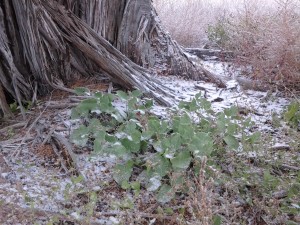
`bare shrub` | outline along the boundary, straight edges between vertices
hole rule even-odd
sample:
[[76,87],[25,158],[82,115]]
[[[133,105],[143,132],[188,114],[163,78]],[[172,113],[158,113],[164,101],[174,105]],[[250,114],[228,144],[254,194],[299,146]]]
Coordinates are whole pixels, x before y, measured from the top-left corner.
[[229,40],[226,47],[235,52],[238,62],[246,66],[251,66],[251,71],[249,75],[254,78],[262,80],[270,84],[274,84],[281,88],[292,88],[300,89],[300,22],[299,3],[293,0],[275,1],[275,5],[264,8],[257,2],[248,0],[244,2],[244,7],[236,11],[233,18],[230,18],[228,29]]
[[163,23],[166,28],[178,42],[182,45],[186,47],[196,47],[203,43],[203,40],[206,39],[206,35],[205,31],[208,25],[214,23],[215,18],[209,14],[213,13],[209,10],[212,9],[210,1],[204,0],[191,0],[187,1],[165,0],[155,0],[154,4]]
[[282,89],[289,88],[300,90],[300,1],[296,0],[275,0],[261,1],[253,0],[235,1],[221,0],[217,1],[201,0],[182,1],[179,3],[174,0],[154,0],[156,7],[162,21],[166,28],[179,43],[186,47],[198,47],[202,44],[208,41],[212,42],[222,48],[235,52],[237,66],[245,66],[250,77],[257,79],[269,84],[273,84]]

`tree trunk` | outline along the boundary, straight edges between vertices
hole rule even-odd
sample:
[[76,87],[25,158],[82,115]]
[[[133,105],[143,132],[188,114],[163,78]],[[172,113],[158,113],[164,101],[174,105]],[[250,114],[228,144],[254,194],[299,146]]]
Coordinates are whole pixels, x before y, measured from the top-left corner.
[[64,86],[70,81],[85,76],[103,75],[108,76],[115,82],[127,88],[138,88],[165,104],[168,104],[160,96],[168,95],[168,91],[150,76],[155,72],[186,76],[195,79],[209,80],[223,85],[221,81],[202,68],[198,68],[191,63],[181,49],[163,30],[150,0],[1,0],[0,8],[0,82],[6,93],[12,96],[21,106],[22,100],[30,100],[34,92],[33,84],[37,82],[39,94],[45,94],[51,88],[70,90]]

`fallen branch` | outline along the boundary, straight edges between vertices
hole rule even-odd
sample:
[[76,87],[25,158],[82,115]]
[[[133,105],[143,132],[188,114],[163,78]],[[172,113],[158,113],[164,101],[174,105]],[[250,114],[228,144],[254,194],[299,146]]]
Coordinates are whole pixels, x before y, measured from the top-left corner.
[[98,218],[100,218],[104,216],[126,216],[135,217],[152,218],[161,219],[165,220],[169,220],[173,221],[175,220],[174,216],[167,216],[159,214],[154,214],[138,212],[133,213],[120,211],[121,212],[97,212],[95,213]]
[[11,125],[10,125],[1,129],[0,128],[0,133],[6,133],[8,130],[21,128],[26,126],[27,122],[22,122],[18,123],[15,124]]
[[61,165],[61,166],[64,170],[66,174],[69,174],[70,172],[67,167],[65,163],[65,159],[61,156],[61,154],[55,144],[54,142],[53,144],[52,140],[50,143],[55,154],[59,159],[59,161]]

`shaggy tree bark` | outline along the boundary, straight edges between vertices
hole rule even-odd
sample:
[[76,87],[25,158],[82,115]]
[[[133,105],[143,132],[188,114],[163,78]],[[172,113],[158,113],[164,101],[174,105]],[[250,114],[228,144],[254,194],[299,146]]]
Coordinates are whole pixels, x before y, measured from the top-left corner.
[[[70,81],[85,76],[93,76],[101,74],[109,77],[115,82],[127,88],[138,88],[165,104],[168,103],[161,98],[169,92],[151,76],[156,72],[185,76],[195,79],[201,79],[213,81],[220,85],[224,84],[203,68],[198,68],[190,62],[181,49],[161,27],[158,18],[150,0],[1,0],[0,5],[0,83],[3,87],[5,94],[17,100],[20,105],[25,100],[30,100],[36,90],[41,94],[48,92],[50,88],[57,88],[71,91],[64,86]],[[5,100],[0,95],[2,105],[5,105]]]

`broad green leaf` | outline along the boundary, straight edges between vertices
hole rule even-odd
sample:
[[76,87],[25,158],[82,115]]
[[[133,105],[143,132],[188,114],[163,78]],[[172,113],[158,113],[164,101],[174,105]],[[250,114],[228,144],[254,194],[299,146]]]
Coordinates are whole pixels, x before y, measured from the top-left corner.
[[208,133],[200,132],[198,133],[196,133],[192,140],[190,145],[188,146],[195,156],[210,156],[213,150],[213,140]]
[[88,88],[82,87],[77,87],[73,90],[75,90],[75,94],[80,95],[78,96],[82,95],[80,96],[85,95],[89,95],[90,94],[90,90]]
[[247,140],[252,144],[257,143],[255,142],[259,141],[260,137],[261,137],[261,133],[260,132],[257,132],[253,133],[253,134],[249,136]]
[[79,116],[83,116],[87,117],[92,110],[98,110],[97,99],[91,98],[92,99],[87,99],[82,101],[79,105],[72,109],[71,118],[74,119],[81,117]]
[[93,143],[93,148],[96,153],[99,153],[103,151],[103,140],[99,139],[96,138]]
[[237,134],[235,133],[237,132],[239,127],[238,124],[234,123],[229,123],[227,129],[227,133],[231,135]]
[[116,94],[117,96],[124,100],[127,100],[128,98],[128,94],[122,91],[117,91]]
[[252,122],[251,117],[247,118],[247,119],[243,121],[243,126],[244,128],[248,128],[252,126],[253,124],[253,120]]
[[225,116],[225,114],[224,113],[220,113],[219,112],[218,117],[216,121],[217,126],[219,131],[223,133],[225,133],[226,129],[226,121],[227,123]]
[[181,109],[185,109],[190,112],[193,112],[199,109],[199,107],[197,103],[197,100],[196,99],[192,99],[192,101],[188,102],[184,101],[180,101],[178,107]]
[[194,127],[190,118],[187,114],[184,114],[180,119],[180,125],[179,123],[178,131],[182,138],[185,140],[191,139],[194,135]]
[[155,133],[159,133],[160,129],[160,120],[158,118],[154,117],[150,117],[148,123],[148,127],[149,131]]
[[111,113],[115,111],[115,110],[112,105],[112,102],[109,96],[108,95],[104,95],[101,99],[100,101],[99,108],[102,112]]
[[180,121],[180,117],[178,116],[174,116],[172,123],[172,128],[174,132],[178,132],[179,130]]
[[286,120],[290,121],[295,115],[298,110],[299,110],[300,104],[296,102],[294,103],[293,103],[288,106],[288,110],[285,114],[285,116]]
[[106,141],[110,143],[114,143],[117,142],[118,139],[113,135],[109,134],[106,134],[105,139]]
[[102,98],[103,94],[102,92],[96,92],[94,95],[95,98],[100,99]]
[[224,138],[225,143],[229,146],[229,148],[233,149],[237,149],[239,147],[239,143],[237,139],[235,137],[231,135],[228,135],[225,137]]
[[213,218],[213,225],[221,225],[222,223],[222,218],[218,215],[214,215]]
[[227,117],[235,117],[237,116],[239,111],[237,106],[233,106],[227,109],[224,109],[224,112]]
[[136,98],[131,98],[127,101],[128,109],[132,111],[137,109],[137,103],[140,101]]
[[125,132],[130,134],[131,133],[135,131],[136,131],[136,126],[137,128],[135,121],[134,123],[131,119],[129,122],[128,121],[125,127]]
[[157,152],[162,153],[163,153],[164,150],[163,150],[161,141],[158,141],[153,143],[153,147]]
[[180,134],[176,133],[174,135],[173,133],[170,137],[170,147],[174,149],[174,150],[178,150],[181,147],[182,141]]
[[154,134],[154,132],[150,131],[144,131],[142,134],[141,140],[147,140],[151,139]]
[[163,177],[169,173],[171,169],[171,164],[169,160],[163,157],[158,154],[156,154],[153,158],[151,162],[151,166],[154,172],[155,173],[159,175],[161,177]]
[[132,91],[131,95],[134,97],[139,98],[141,97],[143,93],[139,90],[136,90]]
[[122,143],[116,142],[114,144],[107,148],[107,152],[108,151],[112,154],[113,154],[118,157],[124,158],[125,159],[129,159],[130,157],[130,151],[126,149],[123,145],[120,144]]
[[121,188],[125,190],[129,189],[131,187],[128,181],[123,181],[121,185]]
[[187,169],[189,167],[191,160],[192,159],[189,151],[185,150],[186,151],[182,151],[177,154],[172,160],[171,158],[172,167],[175,169]]
[[89,138],[89,130],[86,126],[82,125],[80,127],[73,131],[73,132],[70,137],[74,144],[75,144],[82,147],[85,146]]
[[144,106],[145,106],[146,109],[150,109],[154,104],[152,99],[147,99]]
[[137,141],[139,142],[130,140],[127,138],[125,138],[121,140],[122,145],[129,151],[134,153],[138,153],[140,150],[141,146],[141,142],[139,141]]
[[171,186],[169,185],[164,184],[160,189],[157,194],[156,197],[158,201],[158,202],[163,203],[163,204],[168,202],[172,200],[174,198],[175,194]]
[[133,162],[131,161],[129,161],[125,164],[119,164],[114,167],[113,172],[113,177],[116,182],[120,185],[125,181],[126,182],[128,182],[131,176],[133,168]]
[[207,111],[211,109],[211,104],[207,99],[203,98],[202,98],[200,99],[199,100],[200,106],[205,110]]
[[140,182],[136,182],[138,181],[134,182],[133,182],[130,184],[132,189],[135,190],[140,190],[141,187]]
[[105,131],[106,129],[106,128],[102,126],[102,125],[98,119],[93,118],[93,120],[92,118],[89,124],[88,129],[92,134],[98,133],[96,132],[100,131]]

